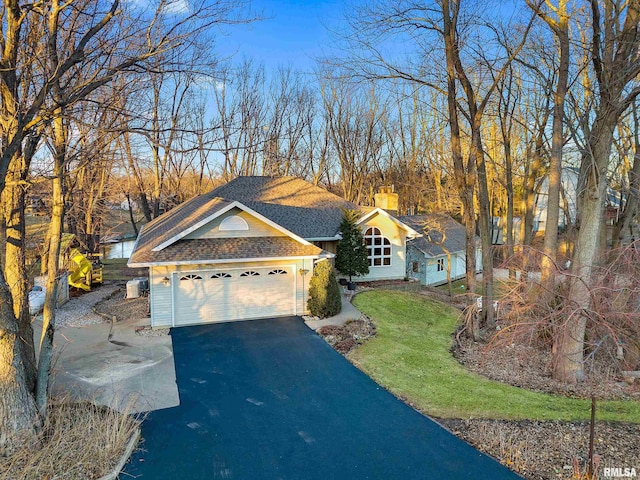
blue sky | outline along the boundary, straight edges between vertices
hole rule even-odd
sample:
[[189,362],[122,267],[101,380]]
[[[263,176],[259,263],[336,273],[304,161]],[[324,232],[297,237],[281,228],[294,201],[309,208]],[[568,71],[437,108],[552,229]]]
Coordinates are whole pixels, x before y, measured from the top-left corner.
[[218,49],[223,55],[237,52],[236,57],[240,59],[245,56],[265,65],[267,72],[275,70],[279,65],[288,65],[306,71],[312,70],[314,63],[313,58],[322,54],[330,42],[330,35],[323,24],[333,26],[340,23],[344,2],[339,0],[256,0],[253,4],[254,9],[264,15],[265,19],[246,25],[230,26],[226,28],[227,35],[218,36]]

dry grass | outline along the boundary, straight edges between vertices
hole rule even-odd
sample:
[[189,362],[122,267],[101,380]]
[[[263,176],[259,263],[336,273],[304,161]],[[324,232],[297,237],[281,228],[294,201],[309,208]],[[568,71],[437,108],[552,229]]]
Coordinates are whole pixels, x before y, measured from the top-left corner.
[[48,417],[39,439],[39,444],[34,447],[25,447],[17,451],[0,465],[0,480],[30,480],[95,479],[107,474],[117,464],[124,452],[129,441],[139,426],[139,421],[130,415],[122,414],[107,408],[93,405],[87,402],[75,403],[65,401],[51,404]]

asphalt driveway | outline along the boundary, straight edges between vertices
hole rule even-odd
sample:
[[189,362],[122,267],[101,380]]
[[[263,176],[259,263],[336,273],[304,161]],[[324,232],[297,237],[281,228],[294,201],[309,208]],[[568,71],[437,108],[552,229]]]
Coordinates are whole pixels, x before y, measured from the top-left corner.
[[395,398],[333,350],[297,317],[178,328],[171,331],[181,406],[152,412],[143,425],[144,451],[136,453],[120,478],[209,480],[214,479],[290,479],[294,480],[335,479],[448,479],[515,479],[520,478]]

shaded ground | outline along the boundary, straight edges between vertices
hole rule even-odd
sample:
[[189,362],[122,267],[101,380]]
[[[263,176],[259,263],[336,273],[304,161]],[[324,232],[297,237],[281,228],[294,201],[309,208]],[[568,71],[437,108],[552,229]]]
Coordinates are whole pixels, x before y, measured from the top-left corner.
[[[438,421],[450,429],[453,433],[500,460],[505,465],[533,480],[570,479],[583,477],[574,477],[573,465],[575,460],[583,475],[588,461],[589,423],[490,420],[476,419],[461,420],[455,419],[439,419]],[[640,471],[640,444],[637,440],[640,436],[640,426],[627,424],[596,423],[594,452],[600,456],[599,470],[601,479],[611,478],[603,475],[604,467],[633,468]]]
[[401,402],[337,354],[298,317],[291,317],[178,328],[172,330],[180,406],[151,413],[143,424],[144,450],[136,453],[125,469],[125,477],[156,480],[186,478],[193,480],[221,478],[254,479],[365,479],[404,480],[429,478],[434,480],[483,479],[497,480],[519,478],[492,459],[469,446],[426,417]]
[[460,337],[460,345],[454,344],[453,352],[455,357],[469,369],[489,378],[530,390],[553,393],[579,398],[589,398],[594,395],[597,399],[633,399],[640,400],[640,381],[630,384],[626,383],[608,364],[596,361],[588,366],[588,378],[579,384],[568,384],[552,379],[551,353],[532,346],[518,344],[500,345],[489,345],[476,343],[465,337]]

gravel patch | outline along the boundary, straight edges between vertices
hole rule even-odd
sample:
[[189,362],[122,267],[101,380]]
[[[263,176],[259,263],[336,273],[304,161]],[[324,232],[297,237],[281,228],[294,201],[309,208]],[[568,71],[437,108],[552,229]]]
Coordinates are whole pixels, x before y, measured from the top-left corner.
[[135,320],[149,317],[149,297],[143,297],[127,299],[125,288],[118,288],[113,295],[96,304],[96,311],[118,322],[126,320]]
[[169,328],[165,328],[155,329],[149,326],[145,326],[141,327],[135,327],[135,334],[139,336],[148,337],[156,337],[165,336],[169,334],[170,330]]
[[[70,300],[56,310],[56,328],[80,327],[104,323],[107,321],[104,318],[94,312],[93,308],[97,303],[113,294],[120,288],[116,285],[103,285],[94,288],[89,292],[83,293],[70,298]],[[42,312],[36,317],[38,321],[42,321]]]

